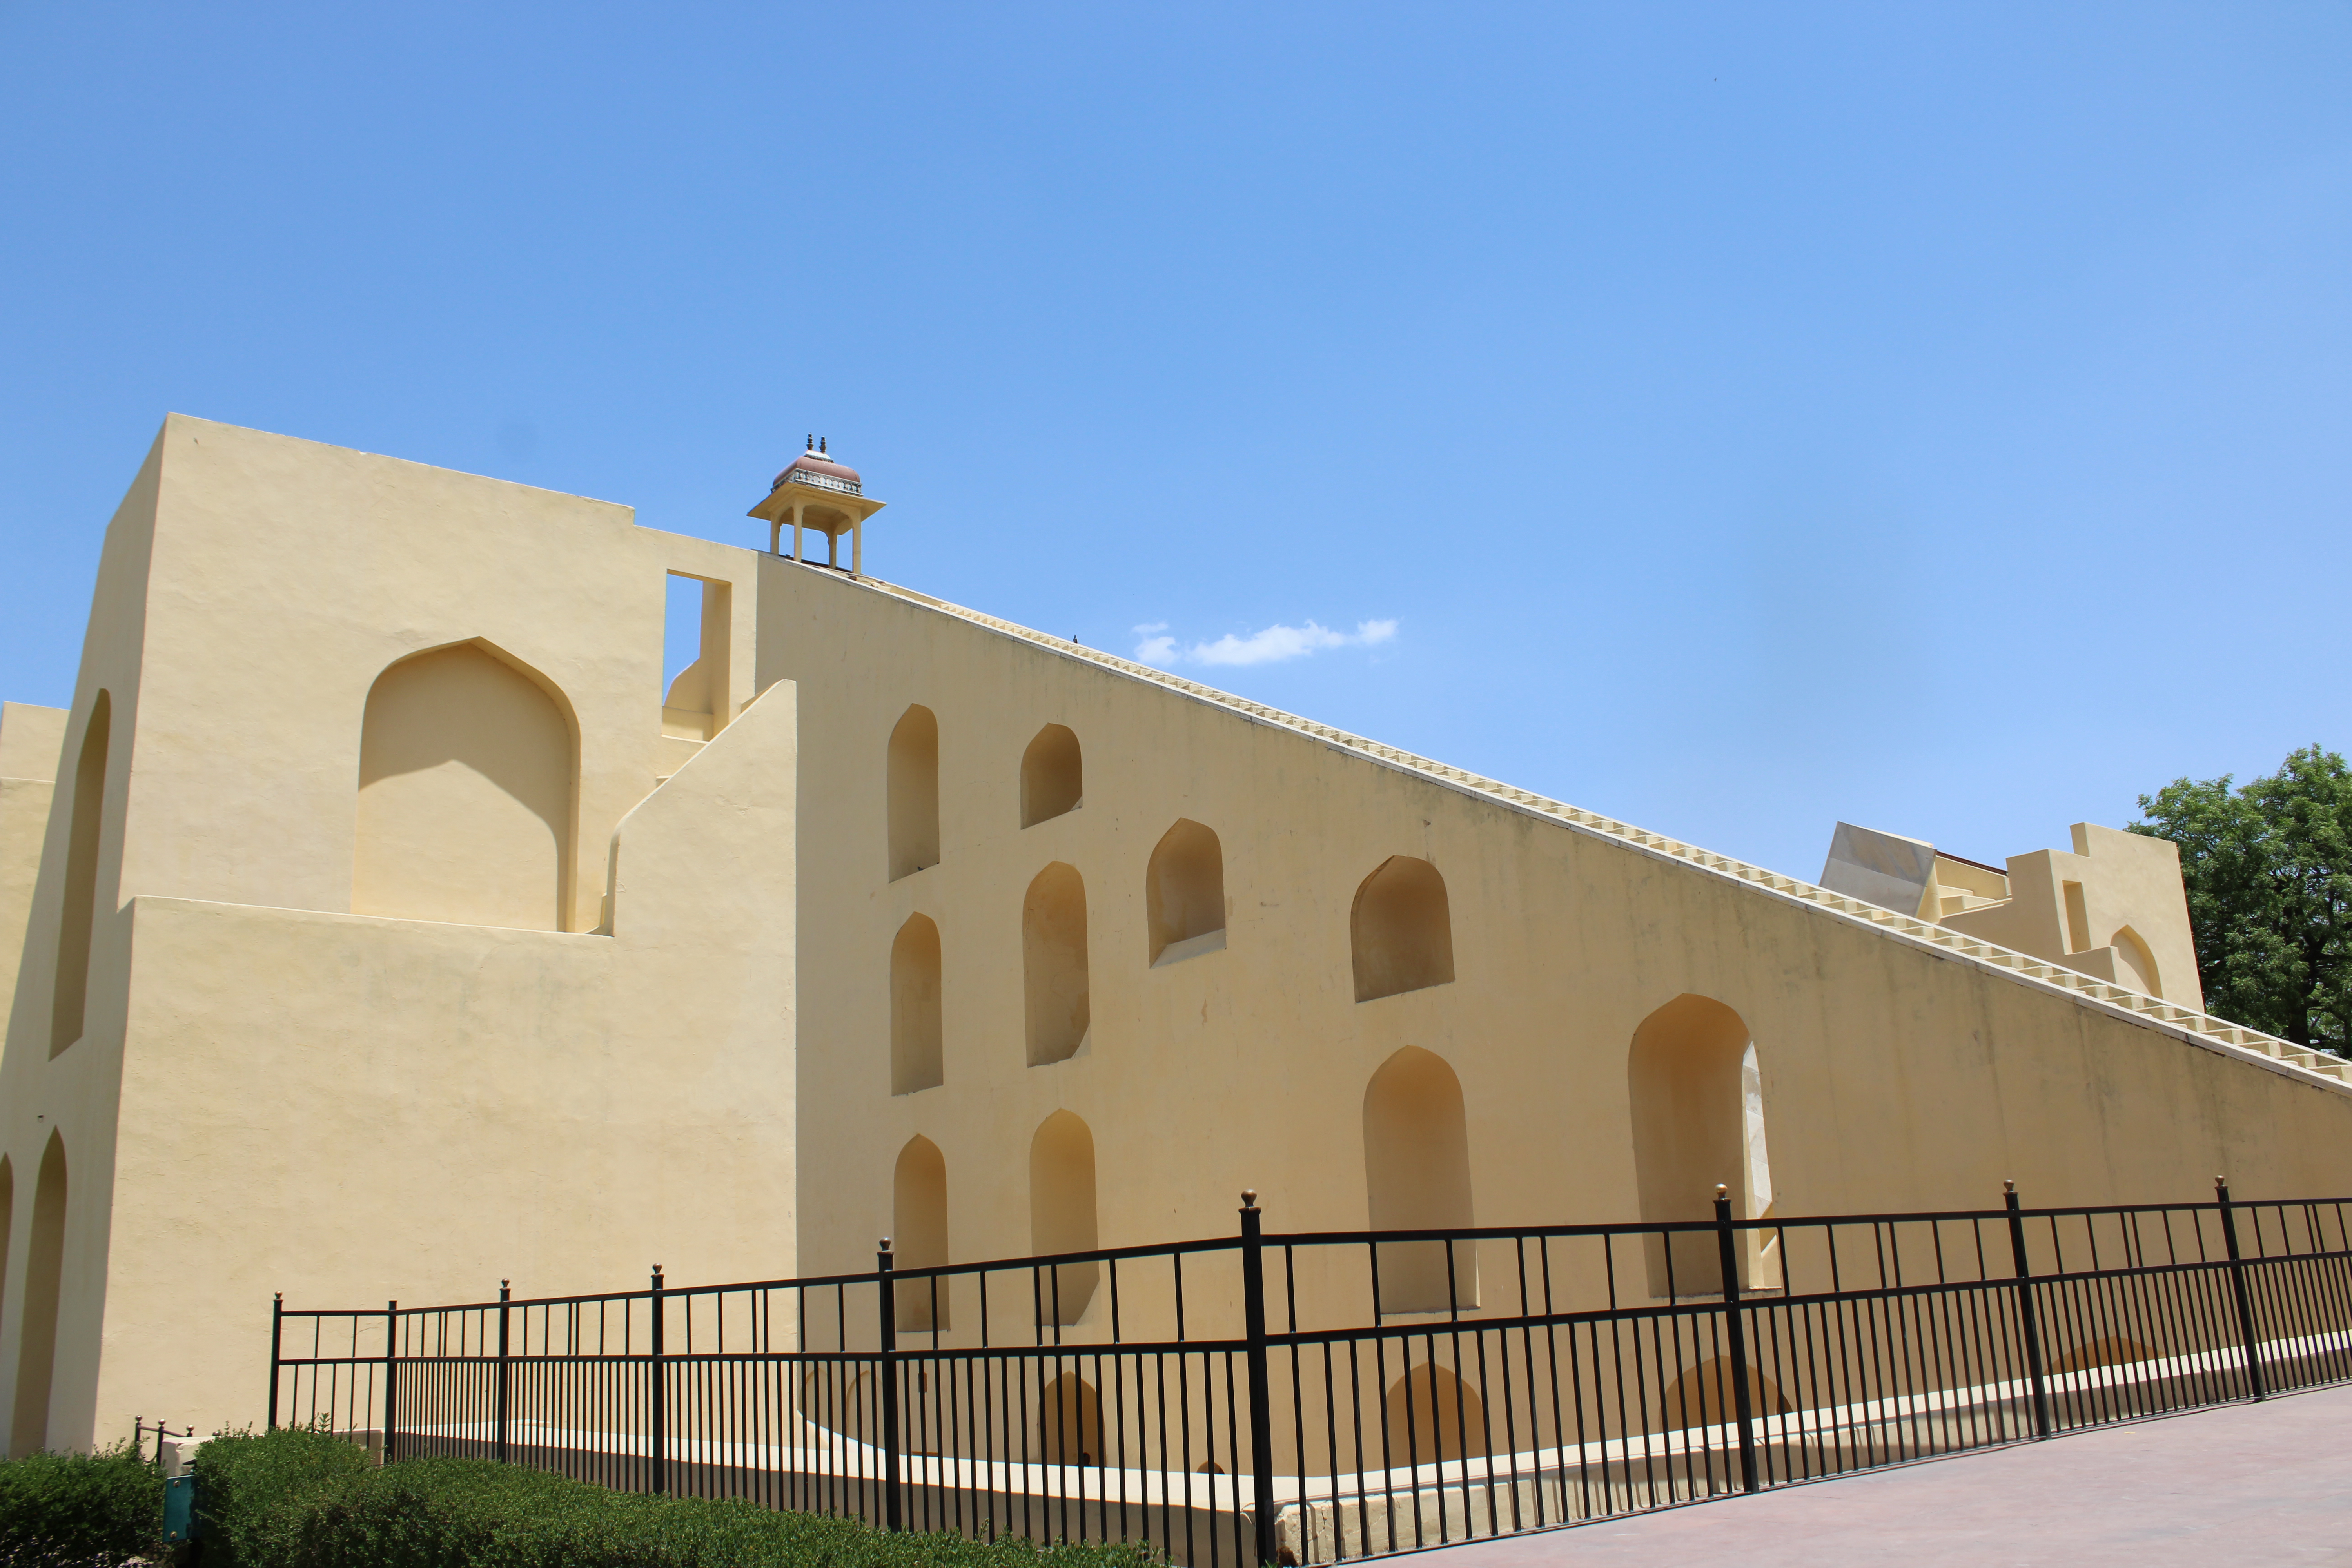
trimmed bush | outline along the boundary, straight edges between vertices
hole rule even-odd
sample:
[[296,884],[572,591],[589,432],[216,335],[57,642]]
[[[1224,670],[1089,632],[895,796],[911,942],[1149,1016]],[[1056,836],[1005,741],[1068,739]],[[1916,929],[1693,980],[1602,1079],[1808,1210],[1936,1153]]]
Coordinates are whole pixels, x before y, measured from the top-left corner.
[[614,1492],[562,1478],[483,1460],[420,1458],[373,1468],[356,1446],[323,1433],[282,1431],[215,1438],[197,1452],[199,1505],[205,1517],[205,1568],[1149,1568],[1152,1559],[1137,1548],[1093,1546],[1038,1547],[1020,1539],[983,1544],[950,1534],[892,1533],[848,1521],[771,1510],[747,1502],[656,1498]]
[[0,1562],[11,1568],[104,1568],[158,1550],[162,1533],[163,1483],[155,1468],[137,1457],[127,1443],[94,1455],[39,1453],[0,1463]]

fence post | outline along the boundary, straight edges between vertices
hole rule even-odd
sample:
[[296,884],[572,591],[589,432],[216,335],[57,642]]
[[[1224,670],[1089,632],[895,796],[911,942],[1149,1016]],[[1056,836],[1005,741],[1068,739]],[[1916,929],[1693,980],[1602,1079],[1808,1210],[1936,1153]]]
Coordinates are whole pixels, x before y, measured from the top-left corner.
[[2241,1329],[2247,1375],[2252,1400],[2261,1401],[2267,1395],[2259,1356],[2257,1336],[2234,1219],[2231,1200],[2225,1176],[2218,1174],[2214,1178],[2236,1309]]
[[387,1335],[384,1376],[383,1459],[387,1465],[394,1460],[395,1415],[395,1384],[398,1319],[397,1300],[387,1302]]
[[1247,1365],[1246,1373],[1252,1459],[1255,1536],[1258,1564],[1273,1564],[1277,1561],[1276,1528],[1262,1241],[1262,1212],[1255,1206],[1257,1194],[1254,1189],[1244,1191],[1241,1218],[1243,1279]]
[[265,1430],[275,1430],[279,1394],[282,1316],[282,1291],[274,1294],[272,1315],[272,1348],[270,1360],[268,1412]]
[[667,1380],[664,1363],[664,1281],[661,1265],[653,1267],[650,1284],[650,1405],[651,1425],[650,1489],[655,1496],[667,1494],[668,1479],[667,1471]]
[[506,1304],[510,1298],[510,1281],[502,1279],[499,1291],[498,1380],[496,1394],[497,1433],[495,1457],[501,1465],[509,1461],[509,1309]]
[[902,1528],[900,1489],[900,1403],[898,1398],[895,1311],[894,1261],[889,1237],[879,1238],[877,1261],[879,1331],[879,1363],[876,1378],[876,1396],[880,1403],[883,1450],[883,1507],[885,1529],[896,1531]]
[[2036,1439],[2049,1437],[2053,1425],[2045,1368],[2020,1204],[2013,1180],[2004,1180],[2004,1195],[2011,1246],[2021,1331],[2024,1341],[2030,1375]]
[[1738,1431],[1743,1489],[1751,1493],[1759,1489],[1752,1394],[1749,1384],[1745,1329],[1741,1314],[1739,1279],[1727,1184],[1717,1185],[1714,1200],[1727,1342]]

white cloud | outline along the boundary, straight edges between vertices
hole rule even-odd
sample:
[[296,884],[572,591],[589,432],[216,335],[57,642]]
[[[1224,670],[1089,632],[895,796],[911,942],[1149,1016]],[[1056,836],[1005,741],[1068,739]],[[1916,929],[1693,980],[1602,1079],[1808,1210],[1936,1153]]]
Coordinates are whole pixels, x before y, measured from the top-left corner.
[[1133,629],[1141,637],[1133,655],[1139,661],[1163,666],[1186,663],[1213,666],[1246,666],[1288,660],[1328,649],[1350,647],[1374,647],[1392,639],[1399,623],[1389,619],[1360,621],[1353,633],[1332,630],[1310,620],[1302,626],[1276,625],[1244,636],[1228,634],[1213,641],[1181,648],[1162,622],[1139,626]]

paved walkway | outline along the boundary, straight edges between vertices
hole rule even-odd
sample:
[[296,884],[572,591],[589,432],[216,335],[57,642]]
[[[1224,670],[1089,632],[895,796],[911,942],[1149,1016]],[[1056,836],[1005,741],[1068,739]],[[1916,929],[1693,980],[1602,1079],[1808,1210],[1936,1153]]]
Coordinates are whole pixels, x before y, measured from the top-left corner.
[[2032,1564],[2169,1568],[2173,1565],[2352,1563],[2352,1388],[2338,1387],[1993,1450],[1636,1517],[1438,1550],[1410,1559],[1420,1568],[1583,1568],[1588,1565],[1706,1564],[1712,1568],[1887,1563],[1910,1568]]

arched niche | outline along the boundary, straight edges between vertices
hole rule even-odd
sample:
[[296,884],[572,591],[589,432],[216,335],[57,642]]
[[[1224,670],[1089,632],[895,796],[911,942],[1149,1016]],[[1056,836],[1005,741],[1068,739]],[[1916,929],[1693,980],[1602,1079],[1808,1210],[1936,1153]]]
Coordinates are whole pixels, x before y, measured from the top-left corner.
[[363,718],[356,814],[352,913],[521,929],[561,930],[566,926],[577,775],[578,733],[569,703],[551,685],[486,642],[478,640],[429,650],[397,661],[379,675],[367,698]]
[[110,697],[103,689],[94,698],[76,765],[67,832],[67,854],[52,999],[50,1057],[55,1058],[78,1040],[84,1032],[89,962],[97,908],[96,893],[110,735]]
[[1020,774],[1021,825],[1024,828],[1072,811],[1082,805],[1084,788],[1081,748],[1074,731],[1059,723],[1049,723],[1041,729],[1024,752]]
[[943,1082],[941,948],[938,926],[927,916],[916,912],[903,923],[893,942],[890,958],[890,1003],[892,1094],[908,1094],[936,1087]]
[[[1727,1187],[1736,1218],[1761,1218],[1772,1204],[1760,1079],[1748,1029],[1737,1011],[1712,998],[1686,993],[1654,1011],[1636,1029],[1629,1054],[1628,1086],[1641,1219],[1647,1224],[1712,1220],[1716,1187]],[[1685,1233],[1647,1242],[1647,1264],[1654,1296],[1721,1294],[1722,1270],[1717,1239],[1711,1233]],[[1744,1232],[1737,1254],[1743,1288],[1777,1282],[1777,1256],[1756,1232]]]
[[[1712,1358],[1680,1374],[1664,1393],[1661,1405],[1662,1426],[1668,1429],[1716,1426],[1736,1419],[1738,1405],[1730,1363],[1723,1358]],[[1752,1364],[1748,1370],[1751,1415],[1760,1417],[1790,1414],[1793,1408],[1774,1380]]]
[[[14,1174],[12,1162],[5,1156],[0,1156],[0,1302],[5,1302],[11,1243],[13,1239],[14,1200]],[[0,1317],[0,1344],[5,1344],[5,1320]]]
[[1067,1059],[1085,1045],[1090,1026],[1090,992],[1086,894],[1082,879],[1072,866],[1055,861],[1034,879],[1024,899],[1022,924],[1028,1066],[1045,1065]]
[[1220,839],[1213,830],[1191,819],[1179,819],[1162,837],[1152,851],[1147,868],[1146,893],[1149,959],[1155,967],[1223,948],[1226,919]]
[[1066,1373],[1045,1384],[1040,1394],[1040,1422],[1041,1458],[1046,1464],[1101,1466],[1108,1446],[1097,1392],[1092,1384],[1074,1373]]
[[1409,1368],[1387,1391],[1384,1404],[1388,1466],[1435,1463],[1484,1456],[1489,1451],[1486,1419],[1479,1392],[1449,1368],[1429,1361]]
[[10,1453],[20,1458],[47,1447],[62,1282],[68,1213],[68,1167],[61,1134],[51,1131],[38,1170],[26,1262],[10,1446]]
[[[1379,1230],[1466,1229],[1474,1224],[1465,1100],[1457,1076],[1444,1060],[1425,1049],[1411,1046],[1395,1052],[1373,1075],[1363,1096],[1362,1126],[1370,1229]],[[1436,1311],[1475,1306],[1479,1299],[1475,1243],[1431,1240],[1381,1244],[1376,1250],[1381,1312]]]
[[1419,858],[1398,856],[1386,860],[1359,886],[1351,913],[1351,939],[1356,999],[1359,1003],[1452,982],[1454,977],[1449,905],[1444,880],[1434,866]]
[[930,709],[918,704],[908,706],[890,734],[887,761],[887,802],[888,841],[888,879],[896,880],[939,863],[940,859],[939,806],[939,739],[937,719]]
[[[918,1134],[902,1148],[894,1170],[893,1246],[896,1267],[907,1269],[942,1267],[949,1262],[947,1175],[943,1154],[931,1141]],[[896,1286],[897,1326],[903,1331],[943,1331],[950,1327],[948,1284],[944,1279],[903,1281]]]
[[[1045,1256],[1093,1250],[1098,1247],[1095,1146],[1088,1124],[1069,1110],[1057,1110],[1045,1120],[1034,1133],[1029,1156],[1033,1255]],[[1093,1260],[1058,1266],[1044,1289],[1040,1309],[1040,1321],[1073,1324],[1080,1321],[1096,1291],[1099,1264]]]
[[2143,939],[2128,925],[2117,931],[2111,939],[2124,984],[2146,995],[2160,999],[2163,994],[2160,973],[2152,952]]

